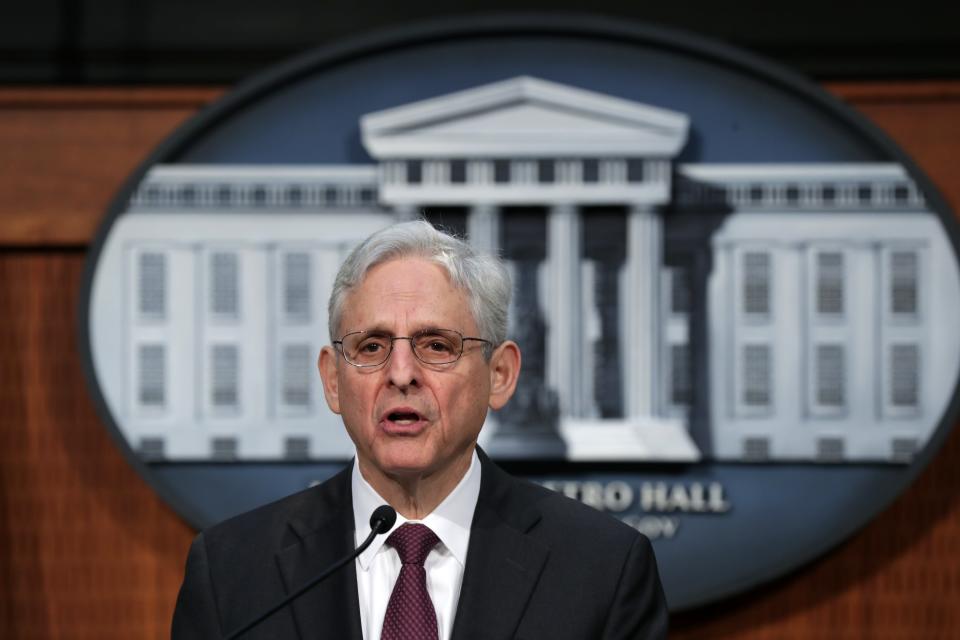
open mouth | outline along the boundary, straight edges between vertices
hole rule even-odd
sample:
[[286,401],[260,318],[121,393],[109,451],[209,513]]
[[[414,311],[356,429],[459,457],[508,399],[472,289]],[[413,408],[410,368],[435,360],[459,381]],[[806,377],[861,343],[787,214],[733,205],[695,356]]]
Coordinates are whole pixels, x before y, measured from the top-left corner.
[[422,416],[416,412],[403,410],[391,412],[386,416],[387,420],[395,424],[403,426],[414,424],[422,420]]

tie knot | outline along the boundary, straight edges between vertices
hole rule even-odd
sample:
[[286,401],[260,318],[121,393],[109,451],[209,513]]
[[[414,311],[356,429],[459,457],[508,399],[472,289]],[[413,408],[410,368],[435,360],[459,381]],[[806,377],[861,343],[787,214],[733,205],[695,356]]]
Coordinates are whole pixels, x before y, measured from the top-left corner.
[[387,539],[387,543],[396,549],[403,564],[412,564],[422,566],[429,553],[440,540],[428,526],[417,523],[406,523],[395,530]]

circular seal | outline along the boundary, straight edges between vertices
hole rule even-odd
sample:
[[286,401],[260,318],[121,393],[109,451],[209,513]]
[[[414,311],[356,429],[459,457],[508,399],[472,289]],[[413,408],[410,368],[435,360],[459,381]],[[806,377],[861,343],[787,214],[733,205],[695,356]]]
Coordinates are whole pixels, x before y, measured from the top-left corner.
[[957,416],[960,340],[953,324],[960,308],[956,222],[930,183],[898,148],[864,120],[810,83],[766,61],[689,35],[600,20],[542,18],[433,24],[330,46],[277,67],[239,86],[179,129],[131,176],[112,203],[88,258],[80,315],[86,373],[101,415],[132,464],[178,512],[198,528],[325,479],[351,458],[354,449],[324,401],[313,362],[329,338],[325,307],[333,277],[346,252],[368,234],[399,219],[421,216],[505,257],[516,287],[512,331],[524,352],[522,383],[509,407],[488,418],[480,445],[510,469],[622,519],[653,539],[671,608],[693,607],[751,587],[801,565],[847,537],[891,502],[935,454]]

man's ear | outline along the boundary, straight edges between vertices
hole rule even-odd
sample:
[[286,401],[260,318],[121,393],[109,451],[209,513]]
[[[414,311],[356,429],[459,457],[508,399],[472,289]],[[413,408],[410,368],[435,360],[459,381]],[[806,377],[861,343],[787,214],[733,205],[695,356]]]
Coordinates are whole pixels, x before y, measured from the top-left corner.
[[489,404],[492,409],[497,410],[503,407],[512,396],[515,390],[521,366],[521,353],[518,345],[512,341],[505,341],[494,350],[490,360],[490,395]]
[[340,414],[339,388],[338,371],[338,360],[337,353],[332,346],[324,346],[319,354],[318,363],[318,368],[323,385],[324,394],[329,407],[335,414]]

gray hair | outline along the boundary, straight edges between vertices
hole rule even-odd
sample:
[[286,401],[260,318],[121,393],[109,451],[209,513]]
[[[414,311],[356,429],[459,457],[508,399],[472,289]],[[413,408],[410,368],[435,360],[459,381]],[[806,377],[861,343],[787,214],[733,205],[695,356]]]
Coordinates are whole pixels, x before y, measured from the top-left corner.
[[[508,311],[512,290],[509,273],[499,257],[476,249],[464,241],[437,229],[424,219],[395,224],[373,234],[352,250],[337,273],[330,298],[328,310],[331,341],[337,340],[346,296],[358,285],[373,267],[397,258],[417,257],[432,261],[445,269],[454,285],[465,292],[475,321],[482,337],[498,345],[506,339],[508,323]],[[490,349],[484,352],[489,357]]]

